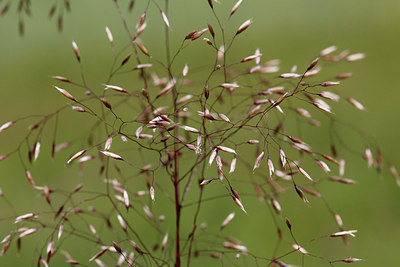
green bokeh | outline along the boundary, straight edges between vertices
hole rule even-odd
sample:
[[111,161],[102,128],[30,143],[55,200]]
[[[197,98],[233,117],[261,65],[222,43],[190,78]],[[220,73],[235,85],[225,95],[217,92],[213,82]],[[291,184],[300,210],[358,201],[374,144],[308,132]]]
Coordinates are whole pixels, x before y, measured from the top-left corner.
[[[334,111],[338,117],[351,123],[376,138],[386,161],[400,168],[399,159],[400,146],[398,139],[400,116],[398,81],[398,65],[400,61],[400,2],[395,0],[370,1],[272,0],[251,0],[243,2],[228,28],[232,33],[246,19],[252,18],[255,22],[242,36],[238,36],[229,55],[232,61],[239,60],[260,47],[264,60],[278,58],[282,60],[282,72],[287,72],[295,63],[301,70],[325,47],[336,45],[341,49],[349,49],[352,53],[363,52],[367,56],[365,60],[339,67],[341,72],[353,71],[355,76],[343,83],[344,95],[354,97],[366,106],[367,112],[361,112],[344,104]],[[59,75],[79,80],[80,71],[71,49],[71,43],[74,39],[79,46],[89,84],[101,91],[112,60],[112,54],[103,29],[107,24],[112,31],[118,48],[122,48],[128,40],[112,1],[87,0],[72,1],[72,13],[65,14],[63,31],[58,33],[55,18],[49,19],[48,14],[52,1],[33,1],[31,17],[25,18],[25,36],[18,36],[18,18],[15,2],[4,17],[0,17],[0,123],[30,114],[47,114],[67,102],[51,85],[57,84],[50,76]],[[358,229],[357,238],[351,238],[349,247],[344,247],[342,240],[322,241],[306,248],[313,254],[340,259],[350,257],[366,259],[362,266],[395,266],[398,260],[400,233],[399,190],[386,168],[381,181],[373,169],[369,169],[360,157],[351,158],[349,153],[347,161],[346,177],[353,178],[359,183],[349,186],[326,183],[320,188],[334,210],[342,216],[346,229]],[[255,198],[243,198],[249,215],[243,214],[226,199],[202,206],[202,220],[219,223],[232,211],[236,211],[235,223],[225,230],[241,240],[256,254],[270,257],[276,241],[275,229],[267,209]],[[296,237],[302,242],[337,230],[326,208],[316,198],[310,197],[311,205],[303,205],[294,194],[280,200],[286,216],[291,219]],[[0,185],[20,215],[35,210],[48,210],[48,206],[37,192],[33,192],[26,182],[23,169],[18,161],[10,159],[0,163]],[[206,1],[190,0],[186,1],[170,1],[169,19],[171,24],[171,48],[176,50],[186,33],[204,28],[207,22],[217,24]],[[44,150],[32,170],[38,184],[46,184],[53,188],[60,184],[69,191],[79,182],[85,182],[86,186],[102,183],[98,177],[77,177],[77,167],[60,172],[68,153],[57,156],[59,160],[48,165],[49,152]],[[164,38],[163,23],[153,3],[148,18],[148,31],[141,36],[147,48],[155,57],[164,59]],[[35,236],[30,236],[27,243],[23,242],[21,256],[15,256],[15,244],[0,260],[0,266],[27,266],[36,264],[36,258],[31,257],[36,245]],[[178,60],[177,66],[188,63],[192,69],[213,63],[206,55],[211,50],[199,39]],[[25,128],[15,125],[15,129],[0,133],[0,154],[10,151],[19,143]],[[59,139],[76,134],[77,128],[85,126],[86,120],[67,116],[67,112],[59,118],[64,130]],[[82,259],[95,254],[99,248],[92,245],[85,245],[84,249],[77,246],[70,250]],[[235,1],[221,0],[214,5],[220,17],[227,16]],[[328,142],[310,131],[302,133],[324,151],[328,152]],[[137,2],[135,9],[127,18],[132,28],[145,4]],[[10,230],[10,220],[0,220],[0,237],[5,236]],[[305,266],[327,266],[326,262],[305,257]],[[0,199],[0,218],[11,216],[12,212]],[[349,135],[348,138],[360,152],[365,148],[355,135]],[[286,262],[300,263],[300,255],[288,257]],[[219,267],[219,261],[205,258],[205,264]],[[62,266],[64,258],[58,254],[53,266]],[[161,213],[166,203],[156,202],[154,209]],[[184,232],[190,231],[192,221],[184,221]],[[121,83],[129,84],[129,76],[121,78]],[[253,175],[242,169],[237,175]],[[121,1],[121,5],[124,9],[128,4]],[[215,188],[215,194],[224,192]],[[162,6],[164,1],[155,1]]]

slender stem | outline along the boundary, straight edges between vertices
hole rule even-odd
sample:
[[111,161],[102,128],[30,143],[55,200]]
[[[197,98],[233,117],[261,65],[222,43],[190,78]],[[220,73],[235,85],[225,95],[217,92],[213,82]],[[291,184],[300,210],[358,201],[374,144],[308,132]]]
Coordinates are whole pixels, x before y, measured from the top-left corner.
[[[171,64],[170,49],[169,33],[169,29],[166,25],[165,28],[165,36],[166,50],[166,54],[167,64],[169,68],[171,67],[170,64]],[[168,6],[169,2],[170,1],[166,0],[165,14],[168,15]]]
[[175,153],[174,160],[175,164],[174,169],[174,178],[175,198],[176,219],[176,254],[175,267],[179,267],[181,265],[180,256],[180,225],[181,205],[179,199],[179,185],[178,166],[179,168],[178,159],[178,153]]
[[[179,175],[179,152],[178,154],[179,148],[177,141],[174,145],[174,155],[173,159],[174,163],[173,180],[175,199],[176,223],[175,237],[176,241],[176,250],[175,267],[181,267],[180,242],[180,226],[181,208],[180,195],[179,180],[180,182]],[[169,29],[166,25],[165,30],[165,35],[167,63],[169,75],[171,79],[173,78],[172,74],[171,65],[170,51],[169,40]],[[174,85],[172,92],[172,100],[174,104],[174,120],[177,121],[178,117],[178,107],[176,102],[178,95],[177,91]],[[168,7],[169,1],[167,0],[165,2],[165,14],[168,15]],[[179,127],[174,128],[174,135],[178,136]]]

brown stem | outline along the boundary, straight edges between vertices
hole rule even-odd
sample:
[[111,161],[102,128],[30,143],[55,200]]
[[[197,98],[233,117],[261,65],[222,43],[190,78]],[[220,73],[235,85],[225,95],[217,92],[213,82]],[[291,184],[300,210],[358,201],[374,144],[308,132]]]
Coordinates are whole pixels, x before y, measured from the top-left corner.
[[[179,183],[180,182],[179,175],[179,149],[177,141],[174,146],[174,167],[173,180],[175,195],[175,200],[176,222],[176,252],[175,267],[181,267],[180,242],[180,225],[181,209]],[[171,71],[170,49],[169,44],[169,31],[168,27],[165,27],[165,37],[166,47],[167,63],[169,75],[172,80],[173,77]],[[174,104],[174,120],[176,121],[178,118],[177,113],[178,115],[178,108],[176,102],[178,94],[176,89],[174,85],[173,90],[172,100]],[[168,0],[165,0],[165,13],[168,14]],[[174,128],[174,135],[178,136],[179,127]]]
[[175,267],[180,267],[181,263],[180,258],[180,223],[181,205],[179,199],[179,178],[177,174],[178,172],[178,157],[176,152],[174,161],[175,161],[174,179],[175,195],[175,199],[176,219],[176,256]]
[[[175,267],[180,267],[181,263],[180,256],[180,225],[181,205],[180,201],[179,182],[180,182],[179,175],[179,149],[177,141],[174,146],[174,168],[173,179],[175,195],[175,199],[176,221],[176,256]],[[177,118],[178,108],[177,110],[176,100],[176,96],[177,94],[175,88],[174,90],[173,95],[175,106],[174,104],[175,114],[175,118]],[[178,133],[179,127],[176,127],[174,131],[175,132],[175,136],[178,136]]]

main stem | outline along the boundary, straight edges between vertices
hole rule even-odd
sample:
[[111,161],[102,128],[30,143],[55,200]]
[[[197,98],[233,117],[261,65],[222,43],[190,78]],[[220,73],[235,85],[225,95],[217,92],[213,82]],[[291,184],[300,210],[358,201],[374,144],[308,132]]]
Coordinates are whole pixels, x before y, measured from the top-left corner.
[[179,165],[178,158],[179,160],[178,151],[175,147],[174,160],[174,180],[175,200],[176,220],[176,256],[175,267],[180,267],[181,263],[180,258],[180,225],[181,205],[179,199],[180,199],[179,194],[179,178],[178,171]]
[[[176,221],[176,256],[175,267],[180,267],[181,263],[180,258],[180,225],[181,205],[180,201],[179,182],[179,149],[177,141],[174,146],[174,165],[173,180],[175,195],[175,199]],[[174,101],[175,119],[176,121],[178,111],[176,103],[176,98],[177,94],[175,89],[174,88],[173,97]],[[179,127],[175,127],[174,132],[175,136],[178,136]]]
[[[180,252],[180,225],[181,205],[180,201],[179,182],[179,149],[178,144],[179,143],[175,142],[174,149],[174,168],[173,179],[175,195],[175,200],[176,222],[176,254],[175,267],[180,267],[181,265]],[[177,115],[178,111],[176,102],[177,94],[175,87],[173,90],[174,107],[175,115],[175,120],[177,119]],[[174,136],[178,136],[179,127],[174,128]]]
[[[181,209],[179,183],[179,155],[178,151],[179,148],[177,143],[175,143],[174,148],[174,159],[173,157],[174,165],[173,180],[175,195],[175,200],[176,222],[176,233],[175,237],[176,241],[176,252],[175,267],[181,267],[180,244],[180,225]],[[166,56],[169,75],[171,79],[173,78],[171,68],[170,52],[169,39],[169,28],[165,27]],[[177,93],[175,85],[172,91],[173,94],[172,98],[174,105],[174,120],[176,121],[178,118],[177,113],[178,115],[178,108],[176,102],[178,94]],[[168,8],[169,0],[165,0],[165,12],[168,16]],[[174,128],[174,135],[178,136],[179,127]]]

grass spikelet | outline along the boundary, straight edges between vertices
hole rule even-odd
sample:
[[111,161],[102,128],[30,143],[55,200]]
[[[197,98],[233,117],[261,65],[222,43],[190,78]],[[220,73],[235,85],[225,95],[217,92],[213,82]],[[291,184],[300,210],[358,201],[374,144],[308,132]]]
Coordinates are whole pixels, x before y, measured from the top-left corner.
[[163,20],[165,24],[169,29],[170,26],[169,21],[166,14],[161,10],[160,13]]

